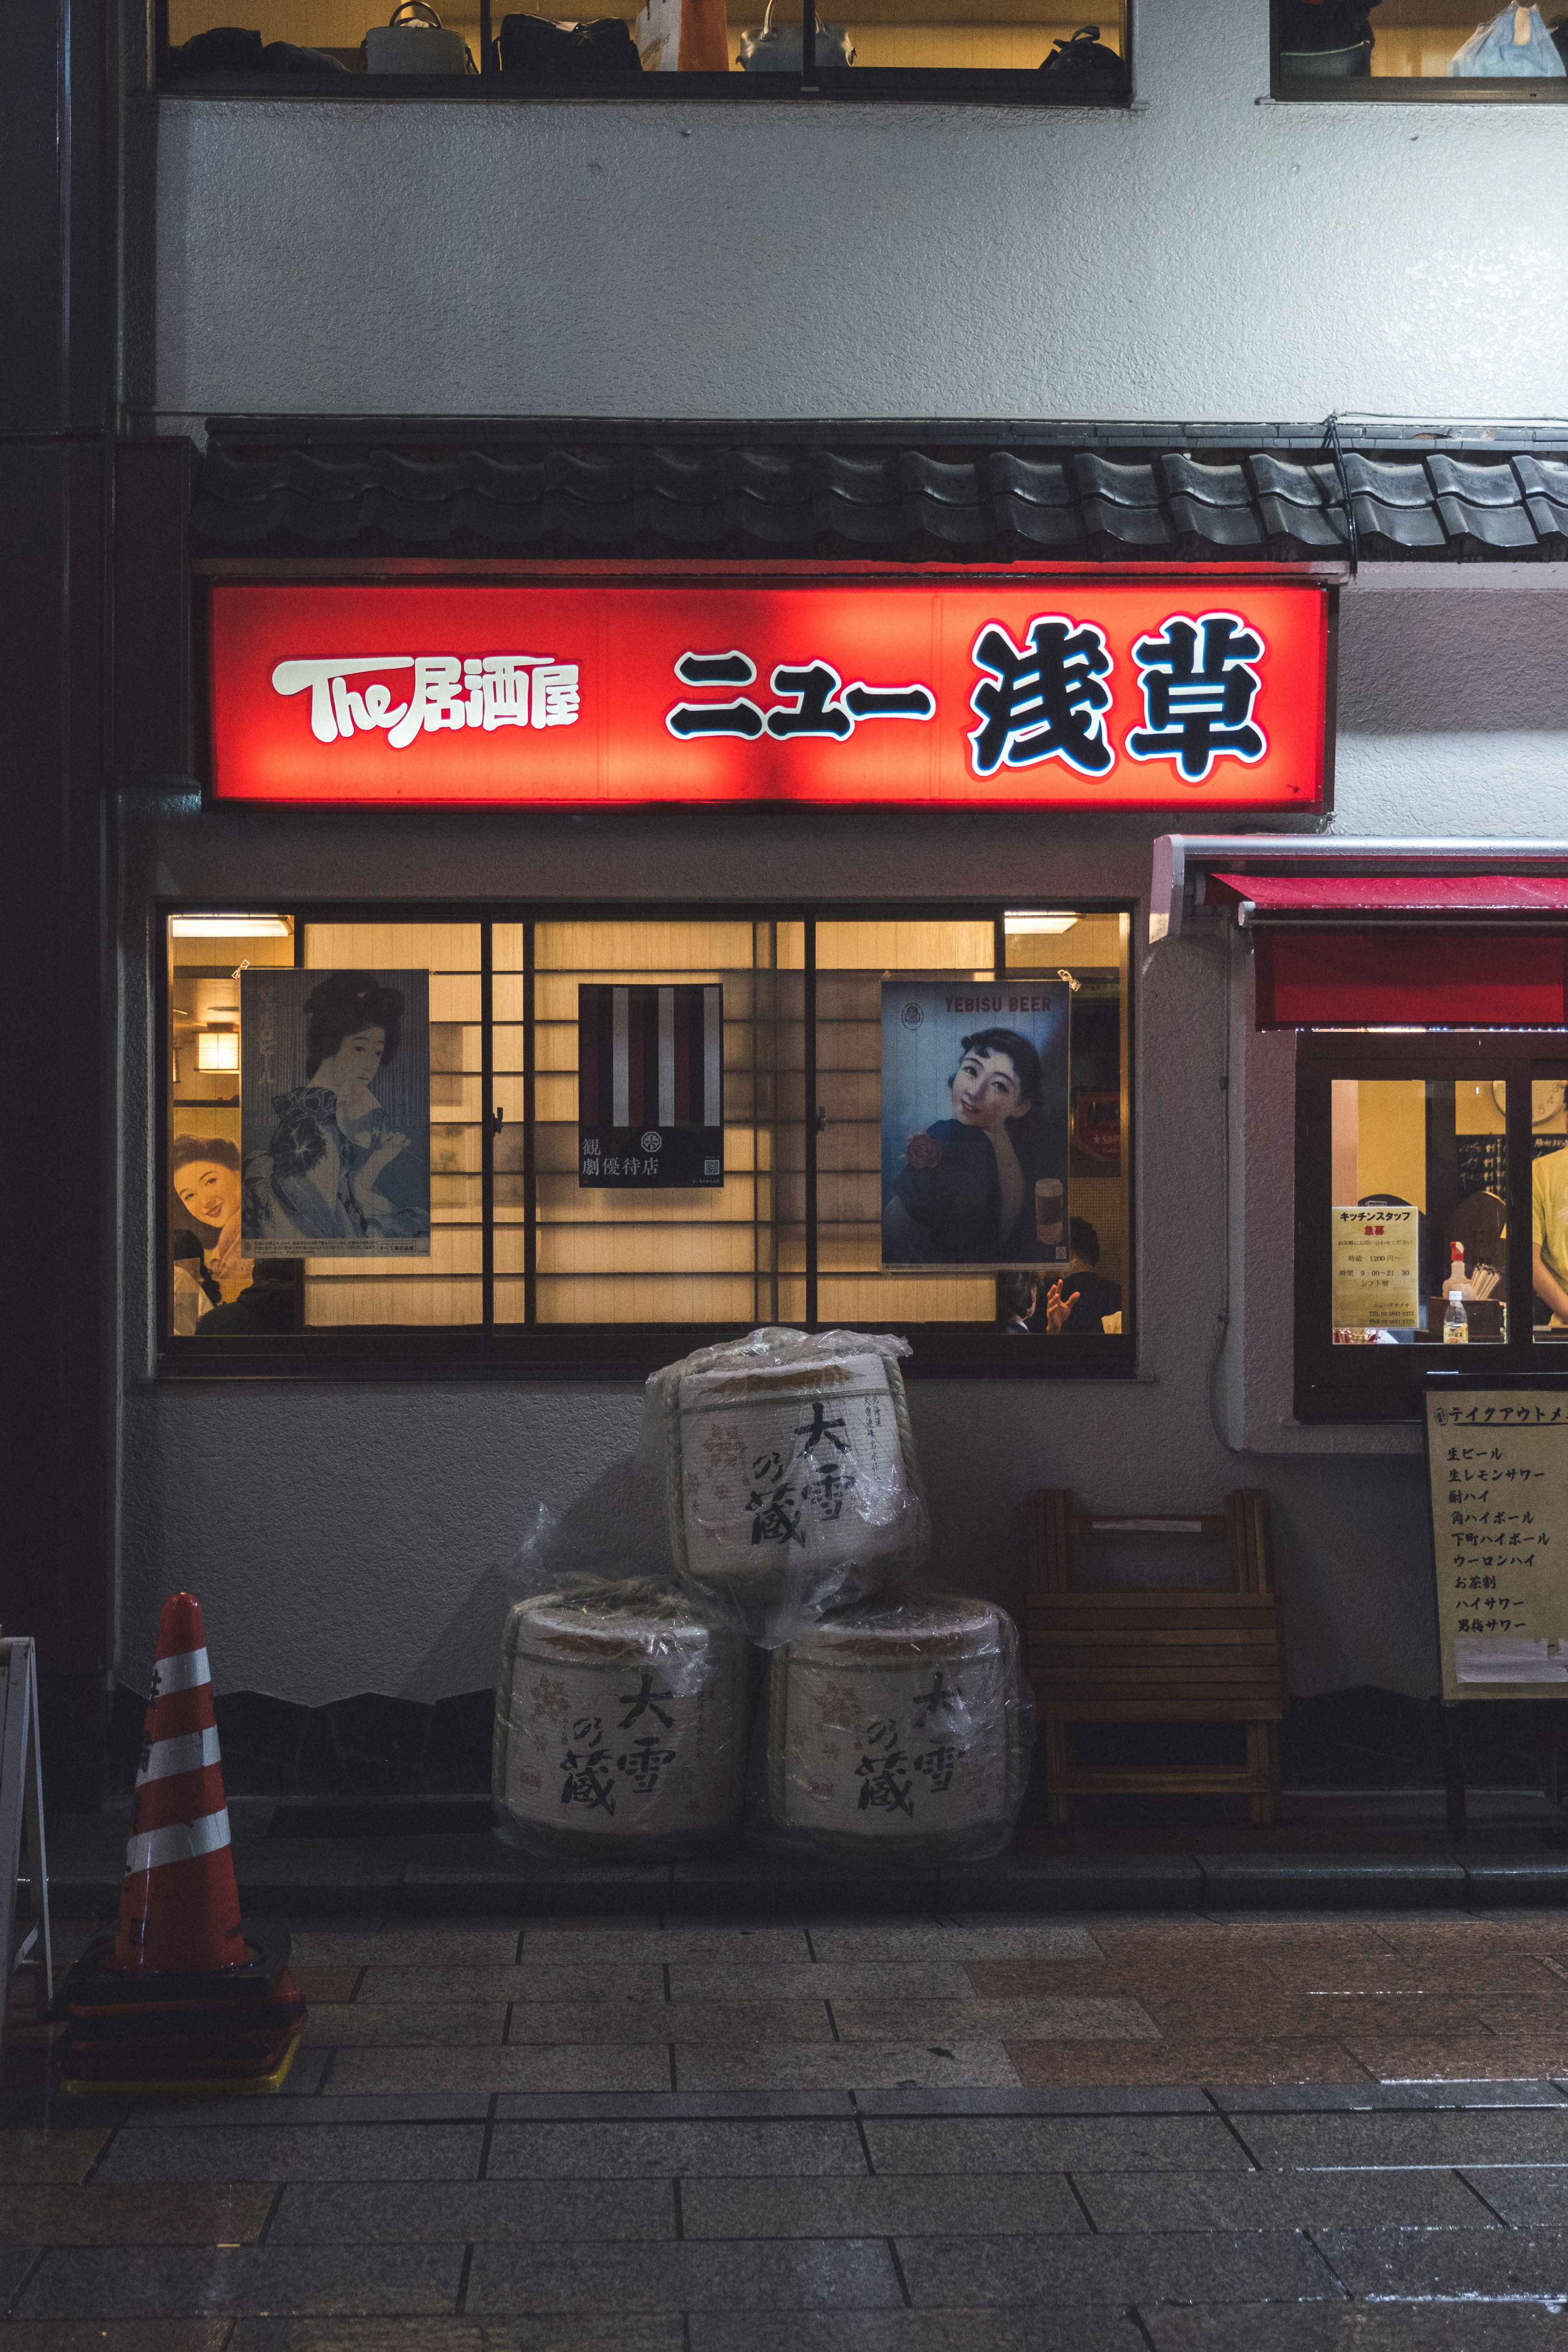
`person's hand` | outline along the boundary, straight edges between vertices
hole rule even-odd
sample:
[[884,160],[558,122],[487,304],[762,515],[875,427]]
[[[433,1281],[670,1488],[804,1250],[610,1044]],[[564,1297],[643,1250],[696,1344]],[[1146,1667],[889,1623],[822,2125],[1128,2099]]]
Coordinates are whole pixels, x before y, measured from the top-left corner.
[[207,1270],[213,1278],[220,1282],[238,1275],[241,1270],[241,1212],[237,1208],[223,1226],[207,1261]]
[[1062,1284],[1059,1278],[1051,1286],[1047,1297],[1046,1307],[1047,1328],[1053,1334],[1059,1334],[1081,1294],[1075,1290],[1065,1301],[1062,1296]]
[[381,1172],[391,1160],[408,1146],[408,1138],[401,1133],[392,1133],[369,1156],[362,1174],[367,1184],[374,1185]]

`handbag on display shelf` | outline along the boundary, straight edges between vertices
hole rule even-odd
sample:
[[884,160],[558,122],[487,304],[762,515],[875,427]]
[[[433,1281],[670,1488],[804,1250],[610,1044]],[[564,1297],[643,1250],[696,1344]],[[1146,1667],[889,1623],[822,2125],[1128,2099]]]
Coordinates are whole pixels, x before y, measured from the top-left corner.
[[387,25],[370,28],[364,37],[365,69],[369,74],[463,75],[478,70],[460,32],[445,28],[436,9],[426,0],[402,0]]
[[633,26],[633,36],[645,72],[697,71],[729,72],[730,48],[725,0],[647,0]]
[[557,22],[514,13],[502,19],[497,44],[501,71],[541,85],[613,82],[639,78],[642,69],[629,26],[620,18]]
[[1489,23],[1479,26],[1450,62],[1447,74],[1455,78],[1563,78],[1568,68],[1537,7],[1508,6]]
[[[774,0],[769,0],[761,29],[742,34],[739,60],[742,70],[799,73],[803,70],[803,28],[798,22],[775,27],[773,21]],[[816,21],[815,58],[818,68],[838,68],[853,66],[857,56],[846,26],[825,25],[819,17]]]
[[1099,40],[1100,26],[1088,23],[1079,27],[1067,41],[1057,43],[1039,67],[1042,72],[1070,77],[1081,74],[1121,74],[1123,65],[1122,58]]

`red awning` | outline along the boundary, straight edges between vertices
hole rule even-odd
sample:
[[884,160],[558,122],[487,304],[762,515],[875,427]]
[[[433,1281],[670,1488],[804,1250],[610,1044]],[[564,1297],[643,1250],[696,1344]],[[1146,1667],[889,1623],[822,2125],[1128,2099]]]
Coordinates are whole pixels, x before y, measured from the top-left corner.
[[[1568,937],[1561,931],[1489,930],[1433,924],[1430,928],[1260,928],[1256,938],[1256,1019],[1258,1028],[1562,1026],[1568,1022]],[[1563,887],[1556,884],[1510,883],[1512,887]]]
[[1249,902],[1260,918],[1279,917],[1300,920],[1313,917],[1412,916],[1555,917],[1568,912],[1568,876],[1503,874],[1349,875],[1336,872],[1289,875],[1268,873],[1210,872],[1205,878],[1205,898],[1222,903]]

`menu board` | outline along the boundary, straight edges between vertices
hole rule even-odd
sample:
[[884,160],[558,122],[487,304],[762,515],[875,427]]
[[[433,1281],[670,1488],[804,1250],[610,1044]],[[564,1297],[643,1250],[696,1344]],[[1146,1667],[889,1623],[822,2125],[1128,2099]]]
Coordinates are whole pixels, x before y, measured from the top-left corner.
[[1412,1205],[1335,1207],[1331,1210],[1332,1254],[1332,1322],[1335,1328],[1414,1330],[1417,1328],[1419,1297],[1418,1213]]
[[1445,1699],[1568,1697],[1568,1390],[1468,1390],[1445,1386],[1426,1395],[1426,1431],[1437,1613]]

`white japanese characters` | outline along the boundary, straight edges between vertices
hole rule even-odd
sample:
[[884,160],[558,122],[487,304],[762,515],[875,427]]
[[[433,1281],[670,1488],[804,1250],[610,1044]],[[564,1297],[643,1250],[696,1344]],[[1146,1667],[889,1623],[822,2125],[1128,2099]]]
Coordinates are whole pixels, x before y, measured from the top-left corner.
[[[462,657],[451,655],[342,657],[283,660],[272,670],[271,686],[282,697],[310,691],[310,731],[322,743],[352,740],[356,734],[383,730],[392,750],[406,751],[421,733],[494,731],[505,726],[538,730],[575,724],[580,713],[580,666],[557,662],[553,655],[516,653]],[[360,690],[346,682],[374,673],[410,671],[414,674],[406,698],[394,702],[395,689],[380,679]]]

